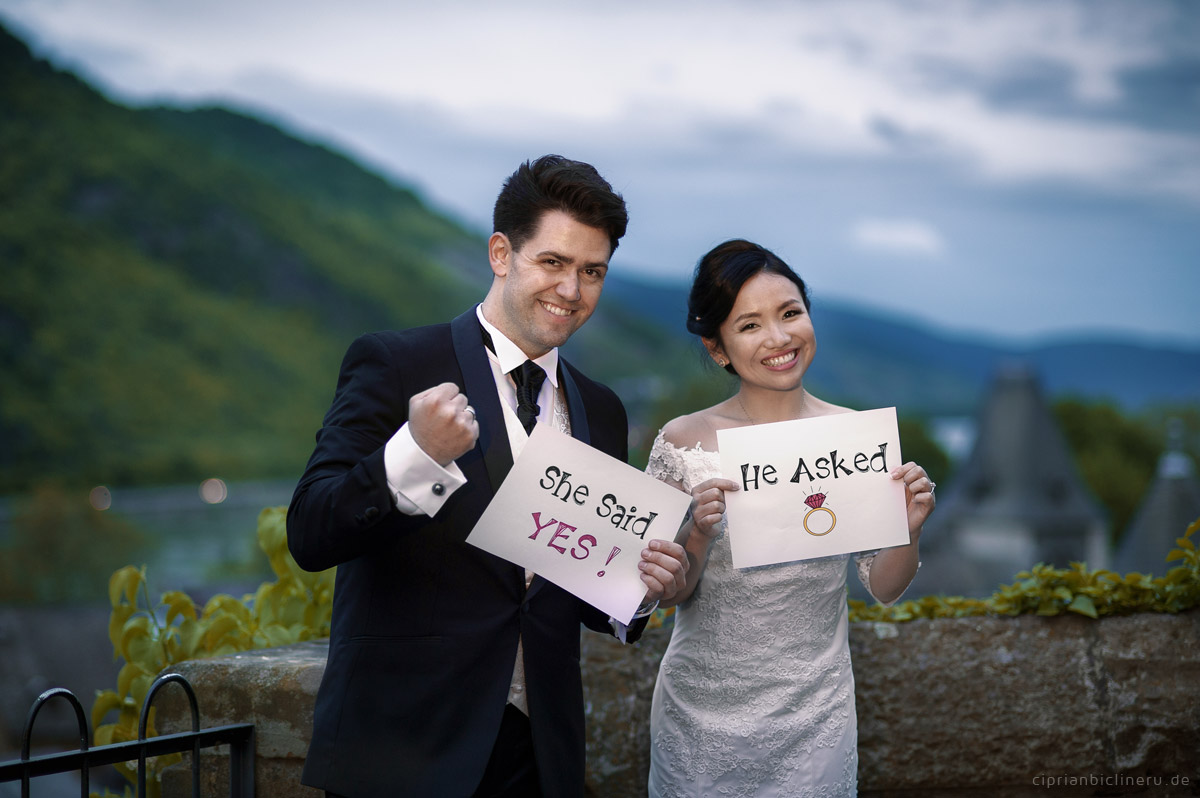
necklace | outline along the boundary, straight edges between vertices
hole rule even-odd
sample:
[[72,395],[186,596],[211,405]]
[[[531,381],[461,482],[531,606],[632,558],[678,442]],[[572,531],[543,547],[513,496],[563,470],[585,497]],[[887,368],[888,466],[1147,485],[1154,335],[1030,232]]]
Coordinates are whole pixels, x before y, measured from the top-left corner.
[[[743,413],[752,426],[758,424],[751,416],[746,408],[739,392],[735,396]],[[802,412],[806,405],[807,398],[807,394],[804,392],[801,404]]]
[[742,400],[739,392],[736,397],[741,408],[747,419],[751,425],[755,425],[756,423],[750,415],[746,409]]

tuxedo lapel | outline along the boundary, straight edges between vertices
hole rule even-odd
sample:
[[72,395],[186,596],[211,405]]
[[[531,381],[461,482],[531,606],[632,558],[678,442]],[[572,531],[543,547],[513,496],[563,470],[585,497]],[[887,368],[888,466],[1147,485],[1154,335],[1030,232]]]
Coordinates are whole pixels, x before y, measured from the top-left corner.
[[500,401],[475,309],[473,308],[451,321],[451,330],[454,349],[463,378],[463,391],[475,412],[479,430],[478,446],[481,450],[493,495],[497,491],[513,464],[513,460]]
[[559,372],[567,402],[571,428],[572,436],[584,443],[590,445],[591,441],[590,430],[585,406],[577,385],[572,377],[565,361],[560,359]]

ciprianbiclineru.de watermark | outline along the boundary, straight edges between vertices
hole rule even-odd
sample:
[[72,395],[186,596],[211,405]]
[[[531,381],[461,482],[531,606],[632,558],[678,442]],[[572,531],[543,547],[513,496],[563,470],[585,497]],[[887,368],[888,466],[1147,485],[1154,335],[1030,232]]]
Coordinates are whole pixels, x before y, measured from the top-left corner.
[[1058,787],[1148,787],[1171,786],[1186,787],[1198,782],[1196,778],[1182,775],[1145,775],[1093,774],[1067,774],[1059,775],[1039,774],[1033,778],[1032,782],[1034,786],[1050,789]]

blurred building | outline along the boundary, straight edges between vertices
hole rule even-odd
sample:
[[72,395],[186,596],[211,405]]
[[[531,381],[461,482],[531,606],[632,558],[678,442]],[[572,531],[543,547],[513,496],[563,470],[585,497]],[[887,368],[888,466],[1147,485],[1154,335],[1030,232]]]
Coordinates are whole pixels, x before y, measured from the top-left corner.
[[1183,426],[1178,420],[1173,420],[1169,428],[1167,449],[1159,461],[1156,477],[1121,541],[1115,557],[1114,570],[1123,573],[1134,571],[1162,577],[1174,564],[1165,561],[1165,554],[1176,547],[1176,539],[1182,537],[1188,526],[1200,517],[1200,484],[1193,461],[1183,450]]
[[953,484],[938,493],[938,508],[927,523],[921,539],[922,565],[908,595],[942,594],[975,596],[990,595],[999,585],[1011,583],[1015,574],[1039,562],[1065,567],[1072,561],[1083,561],[1093,568],[1107,567],[1109,558],[1104,514],[1079,475],[1065,441],[1044,398],[1037,377],[1024,366],[1006,366],[996,375],[979,417],[973,449],[958,470]]

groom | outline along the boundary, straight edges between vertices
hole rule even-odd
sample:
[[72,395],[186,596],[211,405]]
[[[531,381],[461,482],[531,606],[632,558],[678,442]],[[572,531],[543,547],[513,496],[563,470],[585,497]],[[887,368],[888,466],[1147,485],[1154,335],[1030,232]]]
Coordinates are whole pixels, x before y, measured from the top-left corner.
[[658,599],[670,599],[685,582],[686,561],[682,546],[655,540],[641,553],[646,599],[629,629],[541,577],[464,542],[537,423],[551,424],[623,462],[627,456],[627,419],[619,398],[559,357],[558,348],[592,315],[598,301],[611,256],[628,224],[624,201],[591,165],[551,155],[521,165],[506,181],[496,202],[488,253],[494,279],[483,303],[444,325],[363,335],[350,346],[342,365],[335,396],[287,515],[289,547],[300,567],[313,571],[338,566],[327,667],[319,690],[303,782],[337,796],[582,796],[584,787],[584,724],[580,667],[580,624],[636,641]]

